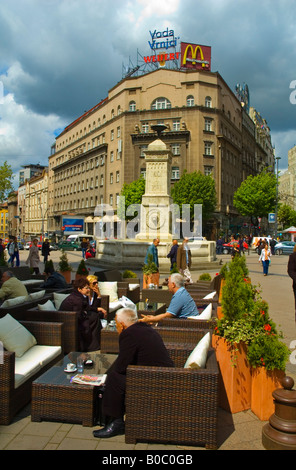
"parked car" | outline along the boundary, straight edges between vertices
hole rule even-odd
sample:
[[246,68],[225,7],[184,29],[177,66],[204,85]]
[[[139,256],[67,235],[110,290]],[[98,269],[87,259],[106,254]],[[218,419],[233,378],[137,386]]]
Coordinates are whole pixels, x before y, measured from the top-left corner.
[[26,251],[27,249],[28,251],[31,246],[32,242],[26,242],[25,247]]
[[24,250],[24,244],[20,242],[18,242],[18,249],[20,250]]
[[[239,245],[239,241],[237,240],[233,240],[233,241],[223,244],[223,254],[227,254],[231,253],[233,246],[236,242],[237,245]],[[249,248],[248,244],[244,241],[243,242],[243,246],[244,250],[248,250]]]
[[276,244],[274,248],[275,252],[275,254],[279,255],[284,254],[289,254],[293,253],[295,242],[291,241],[284,241]]
[[58,244],[54,243],[51,243],[50,246],[50,250],[52,251],[56,251],[60,248],[58,248]]
[[62,241],[58,243],[58,248],[59,250],[72,251],[77,251],[81,250],[80,244],[78,243],[73,242],[65,240]]

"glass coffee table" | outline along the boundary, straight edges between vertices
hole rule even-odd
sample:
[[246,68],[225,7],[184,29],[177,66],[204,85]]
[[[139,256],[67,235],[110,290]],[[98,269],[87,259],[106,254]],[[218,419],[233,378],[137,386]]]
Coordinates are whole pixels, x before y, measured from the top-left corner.
[[117,357],[117,354],[102,354],[99,352],[83,353],[77,352],[71,352],[60,361],[32,383],[31,420],[37,422],[44,420],[53,421],[57,421],[82,424],[84,426],[93,426],[100,417],[99,402],[103,392],[103,387],[92,385],[84,385],[71,382],[72,377],[79,373],[75,371],[70,373],[64,371],[68,363],[77,363],[77,357],[82,356],[84,360],[90,359],[93,363],[91,367],[84,368],[83,374],[93,374],[97,375],[106,373]]

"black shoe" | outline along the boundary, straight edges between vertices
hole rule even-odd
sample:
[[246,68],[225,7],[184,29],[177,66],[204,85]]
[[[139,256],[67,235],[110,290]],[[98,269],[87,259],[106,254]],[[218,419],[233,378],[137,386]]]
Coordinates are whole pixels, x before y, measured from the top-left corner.
[[99,438],[107,438],[115,436],[124,434],[125,430],[124,421],[121,419],[116,419],[111,422],[111,423],[107,425],[103,428],[102,429],[93,431],[93,433],[94,437]]

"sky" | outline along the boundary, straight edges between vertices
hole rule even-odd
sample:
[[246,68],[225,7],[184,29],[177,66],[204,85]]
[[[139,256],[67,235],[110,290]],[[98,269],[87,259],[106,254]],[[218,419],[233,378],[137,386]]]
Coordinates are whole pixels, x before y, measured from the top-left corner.
[[121,80],[126,66],[136,65],[139,55],[145,56],[151,54],[148,42],[151,37],[149,31],[160,31],[170,28],[181,41],[212,46],[212,72],[218,72],[234,92],[236,84],[247,84],[250,92],[250,105],[256,108],[270,126],[272,142],[281,172],[288,168],[288,150],[296,144],[296,0],[166,0],[162,2],[158,0],[0,0],[0,165],[6,160],[11,166],[16,176],[22,165],[30,163],[47,165],[51,147],[56,137],[67,125],[108,96],[108,90]]

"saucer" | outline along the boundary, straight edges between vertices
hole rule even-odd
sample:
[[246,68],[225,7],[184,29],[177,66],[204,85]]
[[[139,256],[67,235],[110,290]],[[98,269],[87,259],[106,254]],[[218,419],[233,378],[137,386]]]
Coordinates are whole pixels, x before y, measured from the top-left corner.
[[75,373],[77,370],[77,368],[73,369],[74,370],[70,370],[66,368],[65,367],[64,372],[69,373]]

